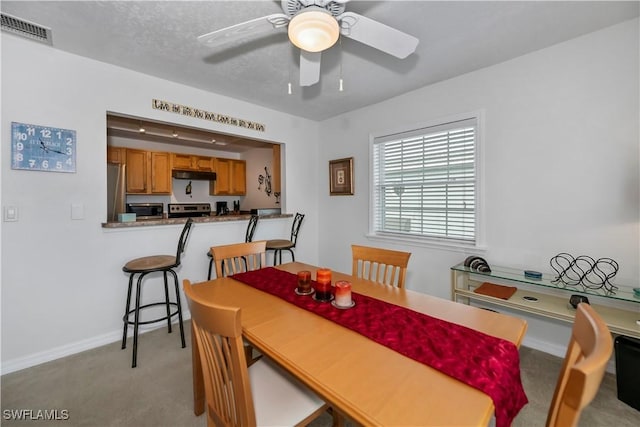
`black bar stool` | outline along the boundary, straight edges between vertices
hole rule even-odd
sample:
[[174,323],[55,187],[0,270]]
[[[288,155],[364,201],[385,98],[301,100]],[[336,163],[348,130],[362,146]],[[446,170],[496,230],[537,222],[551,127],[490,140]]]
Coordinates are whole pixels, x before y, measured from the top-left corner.
[[[245,236],[245,243],[252,242],[253,237],[259,219],[259,215],[252,215],[249,220],[246,231]],[[209,259],[208,275],[207,276],[208,280],[211,280],[214,260],[212,256],[211,251],[207,251],[207,255]]]
[[292,226],[290,240],[282,239],[267,240],[266,247],[267,251],[271,250],[274,251],[274,258],[273,265],[280,264],[282,263],[282,251],[286,250],[290,252],[293,262],[295,258],[293,250],[296,246],[297,239],[299,230],[305,215],[300,213],[296,213]]
[[[139,258],[130,261],[125,264],[123,271],[130,274],[127,298],[123,320],[124,326],[123,330],[122,349],[126,348],[127,331],[129,325],[134,324],[132,368],[137,366],[137,346],[139,325],[154,323],[167,319],[168,333],[172,333],[171,320],[174,315],[178,316],[182,347],[186,348],[183,325],[178,279],[174,269],[180,265],[180,261],[193,221],[190,217],[186,222],[180,237],[176,255],[156,255]],[[140,305],[141,288],[143,276],[155,272],[162,272],[164,279],[165,301]],[[140,310],[163,304],[166,308],[166,316],[146,321],[140,321]],[[173,275],[175,288],[175,301],[170,301],[167,277],[168,272]],[[135,274],[139,274],[136,287],[135,309],[130,309],[131,294]],[[176,307],[175,311],[171,313],[171,306]],[[132,313],[134,317],[134,321],[129,320]]]

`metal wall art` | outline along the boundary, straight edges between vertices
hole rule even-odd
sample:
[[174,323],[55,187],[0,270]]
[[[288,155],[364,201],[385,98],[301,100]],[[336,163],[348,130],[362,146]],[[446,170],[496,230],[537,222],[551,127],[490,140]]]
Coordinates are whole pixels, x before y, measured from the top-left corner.
[[591,257],[583,255],[574,258],[573,256],[567,253],[560,253],[550,259],[550,265],[558,274],[557,278],[551,283],[562,284],[569,286],[581,286],[584,291],[589,290],[596,290],[604,288],[609,293],[614,294],[618,287],[609,282],[617,274],[619,266],[617,262],[609,258],[602,258],[595,260]]
[[258,190],[262,190],[262,186],[264,183],[264,190],[266,194],[270,197],[272,192],[272,188],[271,175],[268,171],[268,169],[265,165],[264,169],[265,171],[265,175],[259,174],[258,179],[259,185]]

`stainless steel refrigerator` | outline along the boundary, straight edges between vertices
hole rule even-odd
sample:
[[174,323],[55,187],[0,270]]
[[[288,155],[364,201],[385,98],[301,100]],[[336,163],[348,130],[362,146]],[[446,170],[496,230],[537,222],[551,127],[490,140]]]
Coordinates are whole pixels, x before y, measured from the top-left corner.
[[126,213],[126,165],[107,163],[107,221],[118,221],[118,213]]

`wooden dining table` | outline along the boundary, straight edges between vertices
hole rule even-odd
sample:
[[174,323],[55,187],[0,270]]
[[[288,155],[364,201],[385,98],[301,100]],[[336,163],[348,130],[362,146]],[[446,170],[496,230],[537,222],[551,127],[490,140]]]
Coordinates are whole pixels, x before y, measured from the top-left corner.
[[[360,334],[275,296],[230,278],[219,278],[192,285],[196,294],[221,305],[240,307],[244,338],[262,353],[279,364],[349,419],[366,426],[486,426],[494,414],[494,403],[488,395],[431,367],[405,356]],[[409,290],[378,284],[335,271],[331,273],[333,281],[344,280],[351,282],[353,292],[364,295],[472,329],[511,342],[519,347],[527,329],[527,323],[521,319]],[[198,416],[205,411],[202,374],[196,340],[192,338],[194,411]],[[296,274],[300,270],[310,270],[313,278],[318,267],[298,262],[280,265],[276,268]]]

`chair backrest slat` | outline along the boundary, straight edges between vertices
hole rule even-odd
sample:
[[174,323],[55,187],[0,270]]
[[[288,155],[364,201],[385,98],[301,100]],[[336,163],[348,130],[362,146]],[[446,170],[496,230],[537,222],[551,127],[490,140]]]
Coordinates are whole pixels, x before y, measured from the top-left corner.
[[259,216],[257,215],[252,215],[249,220],[245,236],[245,242],[250,242],[254,239],[253,238],[259,218]]
[[216,273],[217,277],[223,277],[243,272],[255,270],[266,266],[266,241],[249,242],[232,244],[228,245],[216,246],[210,248],[211,254],[215,263]]
[[208,425],[225,426],[256,426],[255,409],[252,396],[242,337],[241,314],[240,308],[225,307],[214,304],[198,297],[189,281],[184,279],[183,287],[191,314],[192,326],[202,364],[208,421]]
[[184,226],[180,236],[177,248],[176,261],[176,266],[180,265],[181,260],[181,256],[185,249],[186,243],[188,239],[193,222],[193,218],[188,218]]
[[290,241],[291,241],[293,245],[292,247],[296,247],[297,238],[302,222],[305,216],[305,215],[300,213],[296,213],[294,220],[292,224],[291,235]]
[[406,276],[406,270],[411,253],[407,252],[384,249],[357,245],[352,245],[352,275],[379,283],[400,287],[404,287]]

